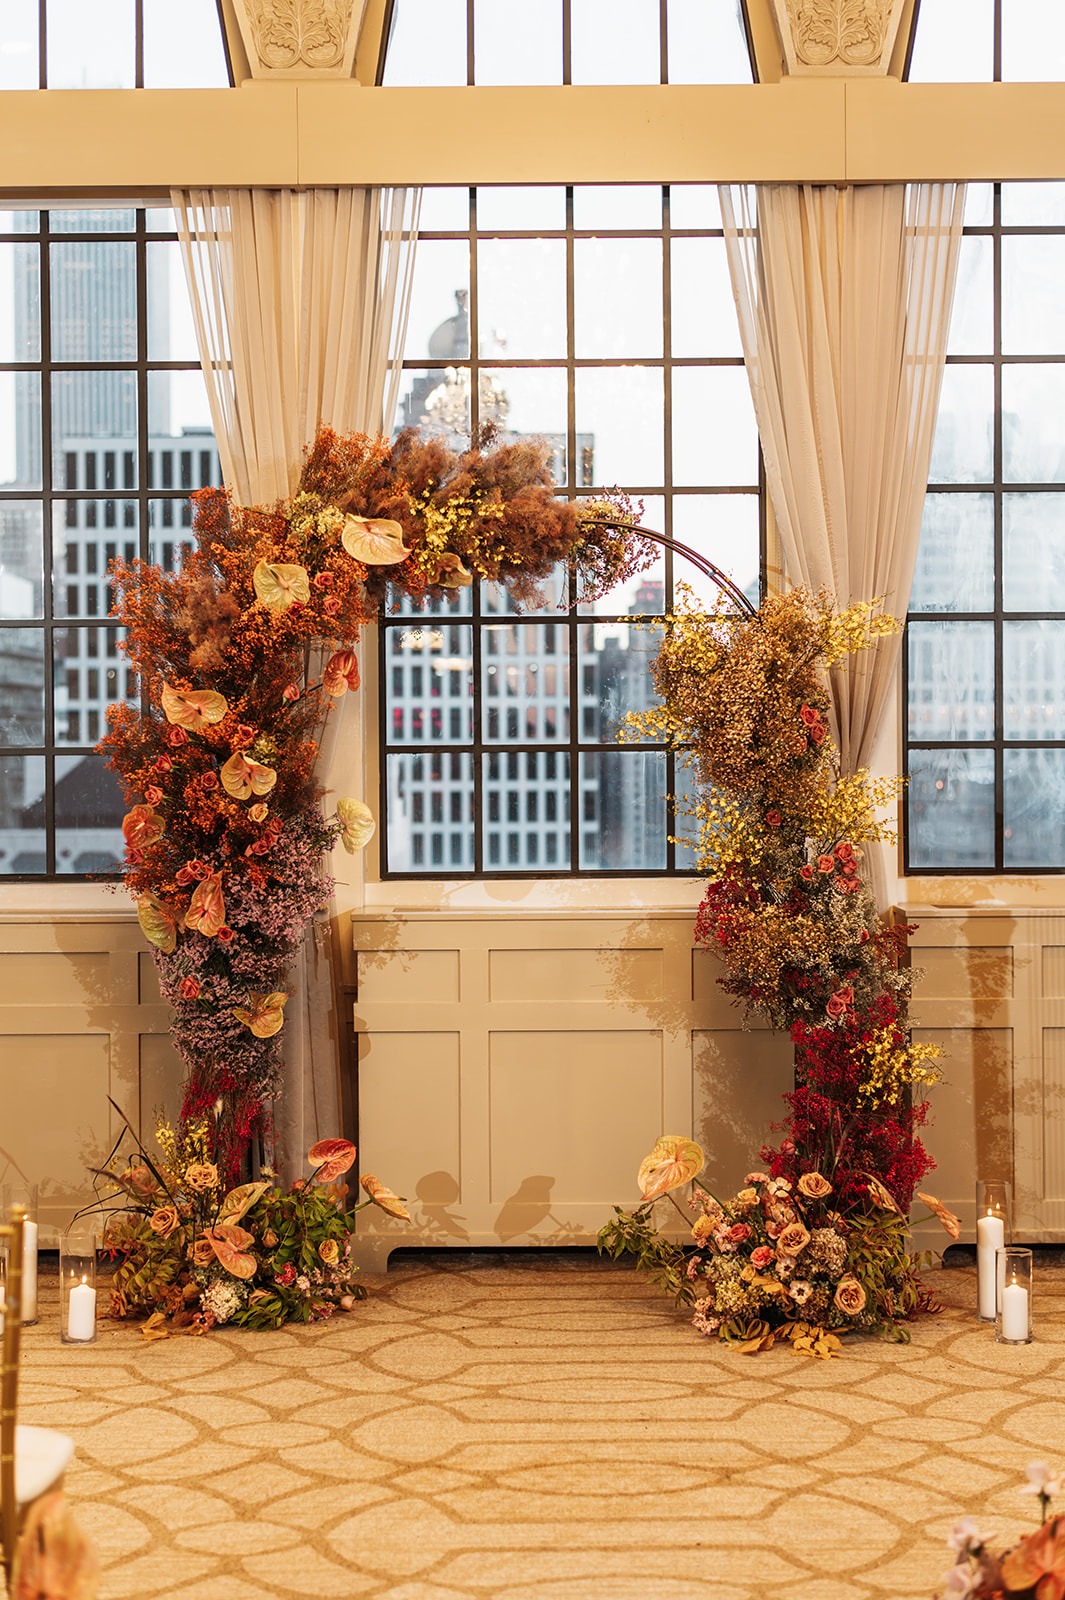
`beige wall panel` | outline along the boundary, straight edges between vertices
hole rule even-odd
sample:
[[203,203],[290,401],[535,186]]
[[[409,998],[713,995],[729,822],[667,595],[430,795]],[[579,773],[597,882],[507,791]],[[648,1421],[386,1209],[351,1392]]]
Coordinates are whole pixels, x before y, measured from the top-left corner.
[[158,972],[151,954],[141,950],[138,954],[138,996],[141,1004],[157,1006],[165,1004],[160,991]]
[[693,1133],[707,1155],[704,1179],[721,1198],[735,1192],[742,1184],[745,1173],[759,1166],[759,1152],[764,1143],[773,1141],[772,1125],[781,1121],[786,1109],[781,1097],[791,1089],[794,1079],[794,1056],[790,1039],[783,1034],[736,1030],[695,1031],[692,1038],[693,1088]]
[[921,1003],[939,1000],[969,1000],[977,1002],[1012,998],[1014,990],[1013,951],[1009,948],[998,948],[983,946],[938,948],[934,946],[927,946],[914,954],[914,962],[920,967],[919,993]]
[[[0,1168],[10,1160],[40,1186],[40,1221],[49,1229],[66,1227],[74,1211],[91,1199],[89,1167],[101,1164],[110,1149],[108,1092],[112,1092],[109,1040],[105,1035],[38,1035],[4,1037],[0,1051]],[[44,1237],[43,1247],[54,1247],[54,1238]]]
[[136,1126],[139,1113],[141,1138],[151,1149],[157,1120],[160,1114],[174,1126],[180,1114],[184,1076],[184,1068],[167,1035],[143,1034],[139,1041],[139,1107],[123,1104],[123,1108]]
[[[702,948],[690,949],[691,996],[699,1007],[700,1021],[709,1027],[732,1030],[743,1020],[743,1007],[723,990],[718,980],[723,971],[720,960],[712,951]],[[755,1022],[754,1027],[760,1029],[763,1025]]]
[[567,1204],[634,1198],[634,1176],[641,1160],[662,1130],[662,1035],[651,1031],[598,1031],[563,1033],[545,1030],[541,1032],[493,1033],[490,1040],[490,1200],[501,1208],[493,1226],[502,1241],[548,1226],[569,1226],[558,1208]]
[[576,1001],[583,1004],[601,1003],[622,993],[633,1001],[654,1000],[663,993],[663,950],[560,949],[494,950],[489,955],[490,1000],[496,1002]]
[[1065,945],[1046,945],[1042,952],[1042,980],[1044,999],[1065,999]]
[[1065,1028],[1043,1029],[1043,1081],[1040,1101],[1042,1109],[1041,1198],[1047,1205],[1062,1213],[1065,1222]]
[[1014,1179],[1013,1122],[1014,1035],[1011,1029],[960,1028],[951,1030],[915,1029],[914,1040],[938,1044],[943,1052],[943,1080],[929,1091],[930,1119],[922,1137],[937,1166],[927,1179],[927,1188],[957,1213],[971,1241],[975,1224],[975,1182],[977,1177]]
[[[463,1177],[460,1126],[459,1064],[459,1032],[411,1032],[374,1031],[360,1039],[359,1162],[361,1172],[372,1172],[403,1195],[434,1203],[454,1187],[456,1201],[460,1198]],[[382,1214],[367,1218],[367,1226],[379,1227]]]
[[113,994],[110,958],[106,952],[62,953],[17,952],[5,954],[0,964],[0,1006],[84,1006],[88,1003],[122,998]]
[[363,950],[358,953],[357,981],[360,999],[369,1004],[399,1003],[408,1007],[433,1003],[454,1004],[459,1001],[459,952],[455,950]]

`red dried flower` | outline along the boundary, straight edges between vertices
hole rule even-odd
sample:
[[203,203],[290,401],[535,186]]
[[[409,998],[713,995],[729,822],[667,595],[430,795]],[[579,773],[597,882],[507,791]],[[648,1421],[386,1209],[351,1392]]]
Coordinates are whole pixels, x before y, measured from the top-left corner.
[[236,937],[234,930],[229,925],[223,924],[218,930],[216,936],[218,943],[225,945],[231,943]]

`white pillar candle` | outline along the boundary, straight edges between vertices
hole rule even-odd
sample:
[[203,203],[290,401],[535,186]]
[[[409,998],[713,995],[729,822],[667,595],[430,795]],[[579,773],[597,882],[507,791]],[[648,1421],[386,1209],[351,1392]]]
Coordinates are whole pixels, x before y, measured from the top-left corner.
[[1002,1217],[989,1214],[977,1218],[978,1313],[981,1319],[994,1321],[996,1313],[996,1251],[1005,1244],[1005,1226]]
[[23,1225],[22,1307],[21,1319],[23,1324],[34,1323],[37,1319],[37,1267],[38,1245],[38,1223],[27,1218]]
[[96,1291],[84,1281],[70,1291],[68,1305],[67,1337],[71,1340],[89,1341],[93,1338],[95,1330],[96,1302]]
[[1017,1341],[1028,1341],[1029,1331],[1028,1293],[1024,1286],[1018,1283],[1012,1282],[1003,1286],[1001,1294],[1001,1336],[1004,1340]]

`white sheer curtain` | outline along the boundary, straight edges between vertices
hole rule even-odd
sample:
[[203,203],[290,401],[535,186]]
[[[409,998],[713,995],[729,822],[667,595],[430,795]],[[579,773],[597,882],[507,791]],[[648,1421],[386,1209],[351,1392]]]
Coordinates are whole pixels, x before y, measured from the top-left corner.
[[[962,225],[965,186],[951,183],[833,187],[805,185],[722,186],[720,193],[731,276],[769,486],[789,579],[813,588],[829,587],[841,603],[882,596],[887,609],[904,616],[912,582],[942,376]],[[845,771],[868,765],[896,680],[900,641],[895,637],[850,660],[849,671],[833,674],[841,758]]]
[[[303,451],[321,425],[376,434],[390,431],[398,397],[401,358],[409,304],[420,190],[339,189],[297,191],[228,189],[172,191],[199,349],[225,483],[241,504],[268,504],[293,492],[301,469]],[[303,1171],[308,1143],[340,1132],[337,1060],[343,1023],[334,1000],[331,931],[335,916],[317,921],[292,974],[296,995],[286,1012],[284,1094],[275,1110],[276,1164],[292,1177]],[[327,722],[318,772],[325,783],[349,712],[344,699]]]

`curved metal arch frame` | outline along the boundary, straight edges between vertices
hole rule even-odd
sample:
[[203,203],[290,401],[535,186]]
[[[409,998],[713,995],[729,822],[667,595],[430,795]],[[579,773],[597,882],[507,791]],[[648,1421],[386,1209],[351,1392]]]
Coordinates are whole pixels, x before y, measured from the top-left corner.
[[739,609],[752,619],[757,616],[757,608],[729,577],[714,563],[697,551],[665,534],[642,526],[605,518],[592,517],[582,520],[588,525],[612,528],[622,533],[636,533],[662,548],[680,556],[713,582]]

